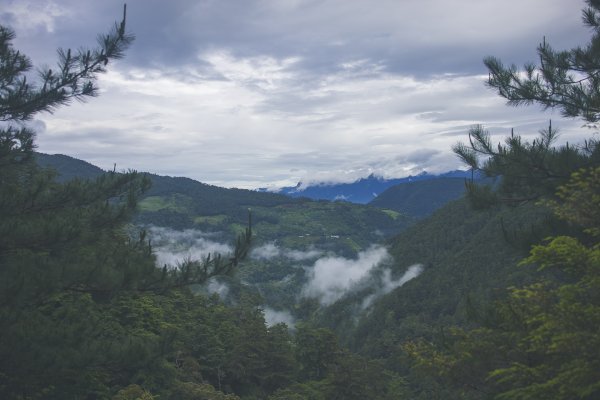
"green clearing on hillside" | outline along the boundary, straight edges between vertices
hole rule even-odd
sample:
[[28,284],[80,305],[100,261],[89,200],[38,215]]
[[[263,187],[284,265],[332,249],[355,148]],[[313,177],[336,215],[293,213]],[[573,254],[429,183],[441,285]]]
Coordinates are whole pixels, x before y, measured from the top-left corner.
[[141,201],[139,203],[140,212],[153,212],[163,210],[169,210],[177,212],[185,212],[193,200],[189,197],[181,194],[176,193],[170,196],[150,196],[145,198]]

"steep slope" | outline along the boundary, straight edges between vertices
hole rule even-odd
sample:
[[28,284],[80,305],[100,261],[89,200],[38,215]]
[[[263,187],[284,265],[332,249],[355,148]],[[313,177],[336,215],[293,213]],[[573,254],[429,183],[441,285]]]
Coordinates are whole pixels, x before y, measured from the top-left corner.
[[532,271],[526,267],[515,266],[533,242],[537,242],[549,232],[548,227],[554,222],[546,210],[532,206],[482,211],[473,211],[464,199],[448,204],[426,219],[419,222],[389,241],[390,251],[394,258],[393,277],[401,276],[412,264],[423,264],[422,274],[384,296],[364,310],[361,306],[369,291],[356,292],[326,309],[321,311],[317,318],[319,322],[336,330],[348,345],[368,356],[386,359],[393,365],[401,353],[399,345],[408,339],[421,336],[429,337],[444,326],[468,323],[470,314],[484,313],[485,306],[493,298],[504,295],[504,288],[512,284],[527,282]]
[[463,196],[465,189],[465,182],[464,178],[439,178],[402,183],[391,187],[386,190],[367,204],[384,209],[389,209],[418,218],[423,218],[429,215],[450,201],[455,200]]

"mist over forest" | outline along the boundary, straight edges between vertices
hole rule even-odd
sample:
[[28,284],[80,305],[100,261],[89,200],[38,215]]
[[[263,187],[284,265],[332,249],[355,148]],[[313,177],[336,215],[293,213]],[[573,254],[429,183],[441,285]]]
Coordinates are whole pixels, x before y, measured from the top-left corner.
[[[58,399],[163,400],[430,400],[521,399],[592,400],[600,398],[600,173],[600,1],[580,1],[580,13],[560,2],[430,2],[269,2],[228,3],[179,1],[166,4],[133,0],[110,30],[98,27],[97,44],[85,48],[84,36],[114,11],[112,2],[87,4],[66,0],[9,0],[0,12],[0,398],[10,400]],[[51,56],[46,49],[60,39],[68,45]],[[529,37],[540,36],[538,48],[530,48]]]

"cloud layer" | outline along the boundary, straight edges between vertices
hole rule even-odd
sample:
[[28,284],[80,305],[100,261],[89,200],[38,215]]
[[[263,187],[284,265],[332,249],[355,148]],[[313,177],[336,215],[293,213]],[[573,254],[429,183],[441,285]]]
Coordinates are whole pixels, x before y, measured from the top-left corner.
[[[537,107],[513,109],[484,87],[486,72],[480,59],[491,54],[518,65],[535,59],[535,48],[543,36],[559,50],[587,42],[588,34],[579,21],[583,0],[573,3],[562,0],[498,1],[384,0],[379,2],[331,0],[319,2],[300,0],[282,2],[252,0],[241,2],[132,0],[128,2],[128,25],[138,38],[123,60],[116,63],[100,80],[101,96],[86,104],[76,104],[39,117],[39,151],[73,155],[108,169],[116,165],[170,175],[180,175],[223,186],[253,187],[290,185],[298,182],[349,181],[372,174],[396,178],[421,171],[440,172],[460,165],[449,149],[475,123],[483,123],[497,135],[507,134],[512,126],[521,134],[535,134],[551,116],[571,143],[589,134],[579,129],[580,122],[561,120],[557,114],[540,112]],[[9,0],[0,12],[0,23],[12,26],[17,32],[16,46],[40,64],[55,64],[54,48],[93,46],[95,36],[120,18],[122,3],[114,1],[99,2],[67,0]]]

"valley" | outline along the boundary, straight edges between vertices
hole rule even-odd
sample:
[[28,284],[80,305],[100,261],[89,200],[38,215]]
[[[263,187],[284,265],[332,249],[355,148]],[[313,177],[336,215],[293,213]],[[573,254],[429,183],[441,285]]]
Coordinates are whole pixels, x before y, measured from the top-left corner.
[[[278,388],[268,399],[283,399],[294,394],[309,399],[322,399],[308,394],[340,392],[349,378],[361,383],[360,397],[368,396],[364,390],[394,398],[399,395],[426,399],[431,390],[450,398],[461,398],[463,394],[442,378],[433,380],[416,368],[420,356],[430,350],[419,343],[444,343],[447,329],[463,329],[489,323],[495,312],[494,305],[505,300],[508,288],[536,283],[541,273],[526,265],[518,265],[533,245],[557,231],[569,232],[569,228],[557,219],[548,207],[538,204],[524,204],[517,207],[474,207],[473,191],[465,197],[465,185],[473,181],[452,177],[441,177],[402,183],[389,188],[368,204],[291,197],[274,193],[214,187],[187,178],[169,177],[147,174],[152,185],[142,196],[127,231],[132,238],[141,230],[146,232],[157,268],[176,269],[188,262],[231,253],[235,246],[234,239],[251,224],[253,233],[251,251],[230,274],[216,276],[190,287],[197,299],[209,299],[235,312],[257,312],[254,322],[267,331],[281,329],[294,340],[295,362],[301,371],[291,386]],[[64,182],[101,178],[105,172],[82,161],[68,157],[38,154],[38,162],[45,167],[54,168]],[[246,398],[265,390],[233,379],[224,391],[234,391]],[[503,190],[493,179],[475,181],[482,190]],[[340,366],[353,371],[351,377],[341,378],[334,370]],[[368,376],[375,370],[387,373],[381,381]],[[553,273],[543,273],[544,279],[556,279]],[[317,351],[309,357],[301,352]],[[358,365],[369,365],[363,372]]]
[[[450,13],[440,4],[423,5],[388,2],[383,8],[351,2],[265,2],[229,5],[221,2],[133,3],[132,18],[123,4],[121,21],[97,38],[95,48],[58,49],[58,66],[35,65],[15,44],[45,60],[47,43],[78,36],[111,6],[58,1],[40,3],[12,1],[0,15],[0,398],[10,400],[591,400],[600,398],[600,146],[597,134],[600,110],[600,2],[588,0],[581,14],[590,44],[556,52],[544,39],[537,49],[539,64],[527,63],[521,69],[491,56],[484,58],[485,74],[472,66],[471,55],[490,48],[520,57],[533,25],[530,14],[549,24],[551,34],[575,42],[578,37],[565,5],[528,4],[476,7],[458,2]],[[562,115],[534,133],[546,116],[523,113],[508,118],[498,102],[481,93],[482,80],[513,107],[533,104]],[[81,113],[79,103],[100,94],[107,100]],[[132,22],[147,42],[135,40],[125,23]],[[77,154],[109,169],[64,154]],[[123,170],[130,163],[149,171]],[[198,176],[227,188],[190,179]]]
[[[347,202],[288,197],[280,194],[214,187],[190,179],[149,175],[152,185],[142,198],[131,231],[146,229],[156,254],[158,266],[167,263],[173,267],[188,258],[202,259],[211,254],[221,253],[225,255],[232,250],[233,241],[246,227],[251,215],[253,235],[253,247],[249,255],[233,276],[217,278],[198,290],[210,293],[219,292],[224,301],[231,303],[239,301],[239,297],[249,293],[256,297],[269,316],[279,316],[270,320],[274,322],[311,320],[317,315],[325,315],[324,309],[351,293],[358,287],[373,284],[372,290],[382,290],[386,283],[379,280],[384,270],[389,274],[395,262],[385,246],[388,241],[423,217],[422,213],[411,214],[398,212],[391,199],[389,209]],[[427,204],[431,207],[439,206],[459,193],[451,184],[458,179],[464,191],[464,180],[460,178],[446,178],[452,189],[438,183],[445,179],[429,180],[422,177],[433,188],[426,192],[408,182],[402,182],[397,189],[407,188],[410,199],[397,202],[402,206],[412,201],[413,208]],[[47,167],[56,168],[60,179],[91,178],[100,176],[104,171],[79,160],[64,156],[38,154],[38,162]],[[401,272],[402,267],[394,267],[395,275]],[[387,282],[394,281],[388,276]]]

